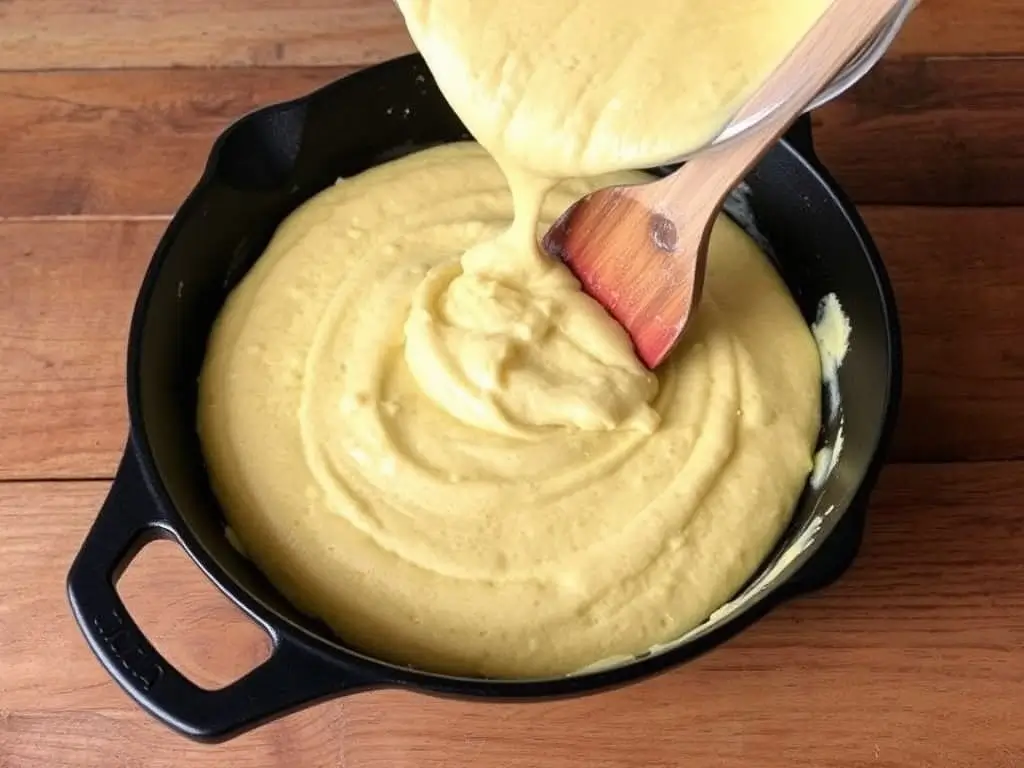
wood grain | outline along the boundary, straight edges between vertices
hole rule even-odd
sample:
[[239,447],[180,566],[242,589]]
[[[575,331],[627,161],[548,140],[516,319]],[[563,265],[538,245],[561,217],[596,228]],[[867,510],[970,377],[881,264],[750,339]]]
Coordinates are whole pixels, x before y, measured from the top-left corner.
[[934,461],[1019,458],[1024,454],[1024,350],[1019,339],[1024,323],[1024,304],[1019,300],[1024,286],[1024,263],[1019,256],[1024,246],[1024,208],[913,208],[871,207],[862,211],[882,253],[895,289],[903,330],[905,369],[903,402],[893,458],[906,461]]
[[271,70],[235,69],[214,71],[167,70],[101,73],[38,73],[0,74],[0,167],[5,169],[5,184],[0,187],[0,217],[93,214],[143,215],[172,213],[199,178],[215,137],[233,120],[258,107],[303,95],[349,70],[307,69]]
[[989,205],[1024,204],[1024,122],[1020,118],[1024,105],[1024,59],[887,59],[846,95],[814,113],[815,137],[821,159],[857,202],[957,205]]
[[1015,55],[1021,52],[1021,31],[1024,27],[1024,8],[1015,0],[923,0],[892,47],[893,54],[930,56],[939,55],[959,56],[982,55]]
[[[5,182],[0,188],[0,217],[63,215],[150,215],[171,213],[197,180],[215,137],[233,120],[255,108],[301,95],[352,70],[340,68],[163,70],[77,73],[0,73],[0,167],[5,168]],[[1018,118],[1024,106],[1024,60],[888,60],[847,96],[815,113],[816,139],[822,159],[855,200],[861,203],[916,204],[1024,204],[1024,122]]]
[[[88,478],[109,476],[115,467],[126,432],[124,397],[124,349],[128,325],[140,279],[166,222],[160,221],[0,221],[0,253],[5,255],[0,276],[0,364],[0,479]],[[1024,285],[1024,209],[926,209],[881,207],[864,211],[892,274],[903,319],[906,353],[906,376],[903,412],[893,457],[904,462],[1021,458],[1024,429],[1024,354],[1020,342],[1024,311],[1020,298]]]
[[[5,666],[0,681],[0,766],[31,768],[41,765],[132,766],[224,765],[377,767],[486,765],[528,768],[586,764],[608,768],[633,765],[786,768],[1017,767],[1024,761],[1024,732],[1017,727],[1024,690],[1024,521],[1024,464],[1007,462],[992,464],[895,466],[885,471],[873,508],[866,542],[854,569],[833,588],[784,607],[723,648],[682,669],[613,693],[551,704],[491,705],[439,701],[403,693],[360,694],[291,717],[220,748],[200,748],[165,731],[129,702],[94,661],[69,617],[60,582],[106,488],[102,483],[0,483],[0,640]],[[181,556],[162,548],[145,564],[130,567],[131,596],[152,608],[143,626],[168,650],[208,668],[257,657],[251,631]]]
[[0,281],[0,404],[0,478],[105,477],[112,473],[120,447],[125,440],[124,369],[126,332],[138,286],[163,223],[66,221],[57,223],[0,223],[0,253],[3,259]]
[[413,50],[399,12],[391,0],[221,0],[215,3],[201,0],[6,0],[0,4],[0,27],[4,44],[0,48],[0,70],[244,66],[255,67],[369,64]]
[[[367,64],[411,50],[411,43],[392,0],[223,0],[215,4],[198,0],[7,0],[0,4],[0,22],[4,43],[0,48],[0,70],[244,66],[325,66]],[[966,54],[1012,54],[1018,52],[1024,31],[1024,12],[1015,0],[924,0],[897,41],[893,53],[905,55]]]

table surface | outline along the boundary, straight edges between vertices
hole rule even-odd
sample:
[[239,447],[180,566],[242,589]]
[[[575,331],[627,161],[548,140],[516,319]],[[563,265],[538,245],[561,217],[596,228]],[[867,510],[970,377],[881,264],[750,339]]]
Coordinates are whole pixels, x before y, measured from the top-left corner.
[[[439,701],[396,691],[361,694],[303,711],[219,747],[196,745],[168,731],[131,704],[89,653],[70,616],[62,587],[67,568],[106,491],[127,432],[123,384],[125,334],[138,283],[168,216],[197,178],[212,139],[229,121],[255,106],[301,94],[350,70],[411,49],[390,0],[0,0],[0,581],[0,767],[115,766],[491,767],[681,765],[693,768],[903,768],[910,766],[1009,768],[1024,765],[1024,347],[1024,12],[1019,0],[926,0],[889,56],[862,86],[814,116],[820,155],[860,205],[895,282],[905,331],[906,371],[903,414],[892,456],[873,501],[865,544],[855,567],[833,588],[785,606],[734,641],[684,668],[616,692],[553,704],[495,705]],[[267,653],[265,641],[171,544],[149,546],[127,572],[120,590],[158,647],[198,681],[221,684],[242,674]]]

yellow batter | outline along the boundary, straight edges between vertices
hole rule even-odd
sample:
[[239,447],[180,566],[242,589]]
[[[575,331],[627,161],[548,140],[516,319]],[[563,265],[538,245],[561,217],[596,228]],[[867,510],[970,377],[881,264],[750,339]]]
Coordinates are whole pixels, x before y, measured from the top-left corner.
[[230,297],[212,333],[200,382],[199,427],[212,482],[241,546],[293,602],[375,656],[437,672],[513,677],[567,674],[605,658],[635,654],[683,634],[731,596],[759,564],[782,531],[810,470],[820,416],[820,366],[814,340],[777,275],[752,241],[725,217],[715,227],[703,302],[682,346],[656,377],[637,362],[625,332],[536,246],[536,238],[573,200],[602,185],[644,180],[638,173],[556,183],[557,179],[666,160],[705,142],[821,12],[825,0],[744,0],[727,15],[711,0],[480,3],[473,0],[402,0],[410,29],[450,102],[484,146],[466,143],[422,152],[347,180],[307,202],[281,226],[264,255]]

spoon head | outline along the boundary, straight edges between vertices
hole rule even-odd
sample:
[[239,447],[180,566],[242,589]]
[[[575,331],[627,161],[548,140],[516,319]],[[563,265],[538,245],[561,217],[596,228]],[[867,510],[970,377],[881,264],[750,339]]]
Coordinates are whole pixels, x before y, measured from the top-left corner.
[[674,222],[645,205],[637,192],[640,187],[611,187],[584,197],[559,217],[543,238],[542,245],[549,254],[565,263],[581,283],[584,291],[601,304],[625,329],[631,338],[640,360],[650,369],[657,367],[669,354],[685,329],[699,297],[703,279],[703,248],[706,252],[706,241],[698,245],[679,236]]

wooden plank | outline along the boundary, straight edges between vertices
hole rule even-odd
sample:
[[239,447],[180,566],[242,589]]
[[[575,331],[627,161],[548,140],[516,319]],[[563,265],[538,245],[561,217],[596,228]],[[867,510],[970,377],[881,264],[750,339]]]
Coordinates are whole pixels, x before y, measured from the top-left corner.
[[886,60],[842,98],[819,110],[814,117],[816,139],[822,160],[853,198],[859,202],[892,203],[999,205],[1024,204],[1024,122],[1020,118],[1024,105],[1024,58],[1000,59],[911,59]]
[[124,394],[125,339],[135,294],[163,223],[70,221],[55,223],[0,223],[0,253],[3,259],[0,286],[0,410],[0,478],[103,477],[111,475],[126,434]]
[[1024,7],[1016,0],[923,0],[893,45],[893,53],[903,55],[909,54],[930,56],[941,55],[1016,55],[1021,53],[1024,27]]
[[[106,488],[102,483],[0,483],[0,524],[5,548],[0,563],[0,648],[4,648],[4,672],[0,679],[0,766],[34,768],[40,765],[117,766],[340,766],[344,768],[439,768],[458,765],[528,768],[578,765],[581,752],[602,768],[642,765],[735,768],[756,764],[762,768],[905,768],[1014,768],[1024,762],[1024,731],[1017,727],[1024,690],[1024,463],[892,466],[882,476],[863,549],[855,567],[837,585],[783,607],[721,649],[663,676],[615,692],[549,704],[507,705],[440,701],[405,693],[362,694],[311,709],[217,748],[194,746],[151,721],[118,690],[92,657],[69,617],[61,581]],[[128,571],[128,601],[152,606],[145,628],[166,649],[210,668],[255,656],[252,634],[184,559],[166,547]]]
[[1019,300],[1024,286],[1024,264],[1019,257],[1024,245],[1024,208],[969,209],[869,207],[863,213],[887,265],[896,292],[904,336],[905,376],[901,417],[893,455],[897,460],[928,461],[1017,458],[1022,456],[1021,436],[1024,432],[1024,358],[1019,332],[1024,325],[1024,304]]
[[234,119],[265,104],[287,100],[314,89],[347,71],[327,69],[233,69],[216,71],[172,70],[96,73],[38,73],[0,74],[0,168],[5,168],[5,182],[0,188],[0,216],[95,214],[171,214],[199,178],[215,137]]
[[[257,107],[301,95],[351,70],[305,68],[297,69],[158,70],[96,73],[0,73],[0,167],[5,168],[5,184],[0,187],[0,216],[92,214],[150,215],[171,213],[198,178],[215,137],[234,119]],[[1018,118],[1024,107],[1024,58],[1000,60],[895,60],[886,62],[861,85],[816,115],[816,137],[822,159],[857,202],[896,204],[1024,204],[1024,122]]]
[[397,8],[391,0],[220,0],[216,3],[197,0],[7,0],[0,4],[0,70],[248,66],[260,67],[357,65],[375,62],[410,51],[412,46]]
[[[0,4],[0,70],[244,66],[327,66],[367,64],[407,52],[412,46],[392,0],[223,0],[215,4],[197,0],[8,0]],[[1021,54],[1024,37],[1024,11],[1016,0],[924,0],[895,44],[894,53],[920,55]]]
[[[0,276],[0,368],[0,478],[29,479],[106,477],[114,470],[126,432],[124,397],[124,343],[136,292],[150,254],[166,223],[160,221],[0,221],[0,251],[5,257]],[[1019,301],[1024,282],[1024,209],[867,208],[867,218],[893,275],[903,320],[906,351],[906,375],[903,411],[894,456],[905,462],[1020,458],[1024,419],[1024,356],[1021,352],[1020,330],[1024,325],[1024,305]]]

